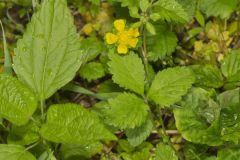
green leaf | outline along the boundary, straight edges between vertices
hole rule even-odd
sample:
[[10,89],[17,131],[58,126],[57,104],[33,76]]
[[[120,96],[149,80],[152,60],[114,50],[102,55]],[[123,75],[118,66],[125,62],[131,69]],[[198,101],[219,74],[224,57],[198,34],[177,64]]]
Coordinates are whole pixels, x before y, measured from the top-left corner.
[[153,126],[152,120],[151,120],[149,116],[146,120],[141,126],[133,128],[134,129],[127,129],[126,132],[127,139],[131,145],[135,147],[136,146],[140,145],[141,143],[147,139],[147,138],[151,133]]
[[223,86],[223,79],[222,75],[220,71],[217,67],[210,65],[195,65],[191,67],[195,75],[196,79],[195,83],[200,86],[207,87],[219,88]]
[[74,77],[82,62],[78,35],[72,17],[65,0],[45,0],[42,4],[40,10],[35,13],[32,17],[31,23],[27,27],[27,29],[23,36],[23,38],[18,41],[15,51],[16,54],[14,58],[14,68],[19,78],[33,90],[40,100],[43,100],[48,98],[56,91],[67,83]]
[[178,22],[183,23],[188,21],[189,19],[189,17],[187,13],[184,9],[181,4],[180,4],[175,0],[159,0],[154,4],[153,11],[155,13],[159,13],[160,15],[162,20],[165,20],[169,22]]
[[197,4],[197,0],[176,0],[183,8],[186,13],[187,13],[188,17],[188,22],[191,21],[194,16],[196,10]]
[[37,102],[35,97],[33,93],[21,83],[16,79],[9,75],[4,74],[0,74],[0,115],[1,117],[6,119],[14,124],[19,125],[23,125],[27,123],[29,119],[37,108]]
[[144,67],[141,60],[138,56],[138,55],[134,53],[130,53],[129,55],[122,56],[115,54],[111,54],[110,57],[111,61],[107,64],[109,64],[109,69],[113,76],[112,78],[114,82],[125,88],[140,94],[143,95],[144,93],[144,87],[145,81],[144,83],[145,76]]
[[91,62],[85,65],[80,69],[79,73],[82,78],[87,79],[90,83],[92,80],[96,80],[103,77],[105,74],[105,72],[102,64],[97,62]]
[[221,131],[219,121],[220,112],[220,108],[218,104],[211,99],[211,97],[210,93],[200,88],[193,88],[190,93],[186,96],[182,102],[180,107],[175,109],[174,110],[174,115],[177,129],[178,129],[183,137],[184,138],[189,141],[194,143],[205,144],[212,146],[215,146],[220,145],[223,143],[221,139]]
[[209,147],[206,145],[193,144],[188,142],[184,144],[184,152],[185,160],[216,160],[216,157],[214,156],[210,156],[207,151]]
[[174,67],[176,68],[171,68],[161,71],[156,75],[148,92],[148,98],[149,98],[153,101],[159,105],[164,106],[168,106],[173,104],[181,100],[181,97],[186,94],[188,90],[191,86],[194,81],[194,77],[190,69],[189,69],[185,67]]
[[227,0],[229,1],[223,0],[202,0],[200,4],[200,7],[207,16],[211,16],[218,17],[218,16],[223,19],[224,19],[228,18],[235,9],[237,5],[237,0]]
[[152,23],[148,22],[146,24],[146,28],[149,33],[153,35],[156,35],[156,31],[154,25]]
[[106,110],[106,118],[109,124],[114,125],[112,126],[118,127],[122,129],[138,127],[144,123],[147,117],[149,108],[147,104],[144,103],[144,101],[133,94],[129,93],[123,93],[121,94],[115,98],[108,100],[110,108]]
[[58,105],[52,105],[49,109],[47,113],[47,123],[43,125],[40,131],[42,137],[46,139],[57,143],[76,144],[82,144],[80,145],[87,144],[100,140],[114,140],[117,138],[107,130],[96,115],[81,106],[74,104],[60,104]]
[[196,11],[195,17],[198,23],[203,27],[205,26],[205,18],[204,17],[200,11]]
[[217,160],[240,160],[240,152],[239,148],[224,148],[226,149],[219,150],[217,156]]
[[3,160],[36,160],[36,159],[30,152],[26,151],[24,147],[19,145],[5,144],[0,144],[0,159]]
[[12,144],[27,145],[31,144],[39,140],[40,138],[38,131],[39,133],[39,128],[36,124],[31,121],[30,122],[23,126],[12,126],[12,127],[7,139],[8,143],[8,144]]
[[221,65],[221,69],[223,74],[227,79],[228,82],[239,81],[240,79],[240,50],[235,50],[233,51],[225,57]]
[[170,31],[169,30],[166,26],[162,25],[156,25],[155,27],[156,31],[156,35],[148,34],[147,37],[147,43],[148,59],[151,61],[156,61],[159,59],[163,59],[167,56],[170,56],[176,48],[178,39],[177,38],[176,34]]
[[237,143],[239,143],[238,142],[240,138],[240,107],[239,109],[240,101],[240,90],[238,87],[237,89],[226,91],[222,93],[218,96],[218,100],[221,107],[220,124],[221,122],[221,131],[222,139],[226,141],[231,141]]
[[176,154],[175,153],[175,152],[171,146],[161,143],[157,145],[156,151],[156,155],[155,160],[178,160],[178,158]]
[[95,37],[87,37],[89,38],[85,38],[81,40],[80,46],[83,51],[84,57],[86,57],[87,60],[85,61],[90,61],[94,59],[102,52],[103,52],[104,48],[104,45],[102,41]]
[[79,159],[79,160],[83,158],[90,158],[94,155],[100,152],[101,152],[103,145],[101,143],[97,142],[86,145],[78,145],[66,144],[62,144],[60,152],[61,156],[63,159],[67,159],[72,158],[73,160],[75,156],[75,159]]

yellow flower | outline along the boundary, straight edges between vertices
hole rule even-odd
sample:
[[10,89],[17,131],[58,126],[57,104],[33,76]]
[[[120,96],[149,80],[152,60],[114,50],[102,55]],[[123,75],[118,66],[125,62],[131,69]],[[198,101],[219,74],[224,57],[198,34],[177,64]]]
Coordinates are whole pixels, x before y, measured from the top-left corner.
[[119,54],[125,54],[127,53],[129,48],[135,48],[138,42],[138,38],[137,38],[140,34],[139,35],[138,29],[134,28],[126,29],[126,24],[125,20],[121,19],[114,21],[114,27],[116,28],[117,32],[116,34],[112,33],[107,33],[105,39],[107,44],[116,44],[117,46],[117,50]]

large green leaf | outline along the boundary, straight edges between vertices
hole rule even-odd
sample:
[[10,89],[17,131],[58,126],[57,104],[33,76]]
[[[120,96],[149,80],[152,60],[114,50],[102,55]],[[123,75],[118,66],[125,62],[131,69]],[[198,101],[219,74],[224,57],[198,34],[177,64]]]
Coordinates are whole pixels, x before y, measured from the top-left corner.
[[240,149],[238,148],[227,148],[219,150],[217,156],[217,160],[240,160]]
[[123,93],[121,94],[115,98],[109,100],[109,105],[110,105],[109,109],[106,109],[106,118],[109,124],[118,127],[122,129],[138,127],[144,123],[147,117],[149,108],[147,104],[145,104],[143,100],[139,98],[135,95],[130,93]]
[[30,122],[23,126],[12,126],[12,127],[7,139],[9,145],[10,144],[15,144],[24,145],[28,145],[37,141],[40,139],[39,133],[39,128],[34,122],[30,121]]
[[217,17],[218,16],[222,18],[228,18],[234,10],[236,8],[237,4],[237,0],[202,0],[200,4],[201,9],[208,15],[206,16],[213,16]]
[[138,56],[138,55],[134,53],[131,53],[128,55],[123,56],[115,54],[111,54],[110,57],[111,61],[109,63],[109,69],[113,76],[112,78],[114,82],[120,85],[120,86],[133,91],[142,95],[144,94],[144,80],[145,78],[144,67],[141,60]]
[[182,5],[175,0],[158,0],[155,4],[153,8],[153,11],[159,14],[162,20],[165,20],[169,22],[181,22],[179,23],[187,22],[189,19],[189,17],[187,13],[184,9]]
[[220,122],[219,124],[220,109],[219,105],[211,99],[210,94],[210,93],[200,88],[193,88],[189,94],[184,98],[179,108],[174,109],[174,115],[176,122],[176,126],[177,128],[185,139],[191,142],[210,145],[210,146],[214,146],[221,145],[222,143],[221,137]]
[[156,155],[155,160],[178,160],[178,158],[176,154],[175,153],[175,152],[171,146],[161,143],[157,145],[156,151]]
[[127,129],[126,132],[127,139],[132,146],[137,146],[141,144],[142,142],[146,140],[149,135],[150,135],[153,128],[153,123],[149,116],[147,119],[141,126],[133,128],[134,129]]
[[240,80],[240,50],[237,50],[233,51],[225,57],[221,65],[221,69],[223,74],[227,79],[227,81],[231,82],[238,81]]
[[238,142],[240,138],[240,106],[239,108],[240,102],[240,90],[238,87],[237,89],[226,91],[222,93],[218,96],[218,100],[220,104],[221,108],[221,114],[220,118],[221,126],[221,131],[222,139],[224,139],[226,141],[232,141],[236,143],[238,143]]
[[47,112],[47,123],[43,125],[40,131],[42,137],[48,140],[59,143],[74,144],[82,144],[80,145],[86,144],[86,145],[92,142],[99,140],[114,140],[117,138],[107,130],[96,115],[81,106],[74,104],[61,104],[57,105],[52,105]]
[[37,108],[37,102],[35,97],[33,93],[26,87],[16,79],[9,75],[4,74],[0,74],[0,115],[3,119],[4,118],[17,125],[23,125],[27,123],[29,119]]
[[194,81],[194,76],[190,69],[183,67],[174,67],[176,68],[171,68],[158,72],[158,73],[152,83],[152,84],[148,93],[148,97],[153,101],[158,104],[162,106],[168,106],[173,104],[181,100],[181,97],[186,94],[188,90],[191,86]]
[[156,31],[156,35],[148,34],[147,39],[147,44],[148,56],[149,60],[155,61],[159,59],[163,59],[167,56],[170,56],[175,49],[177,45],[177,41],[178,41],[176,34],[170,31],[169,30],[166,26],[162,25],[156,25],[155,27]]
[[222,87],[223,83],[223,78],[221,73],[219,69],[218,68],[211,65],[195,65],[191,67],[195,75],[196,79],[195,83],[200,86],[206,87],[210,87],[217,88]]
[[180,4],[181,4],[184,10],[188,15],[188,21],[191,21],[195,14],[196,9],[197,5],[197,0],[175,0]]
[[71,80],[80,66],[82,61],[78,35],[74,26],[73,19],[70,12],[67,7],[66,0],[44,0],[39,10],[32,17],[32,19],[25,32],[22,39],[18,41],[15,51],[16,54],[14,58],[14,69],[20,79],[30,87],[41,100],[45,99],[51,96],[55,91],[63,86]]
[[24,147],[19,145],[5,144],[0,144],[0,159],[3,160],[36,160],[36,159],[30,152],[26,151]]

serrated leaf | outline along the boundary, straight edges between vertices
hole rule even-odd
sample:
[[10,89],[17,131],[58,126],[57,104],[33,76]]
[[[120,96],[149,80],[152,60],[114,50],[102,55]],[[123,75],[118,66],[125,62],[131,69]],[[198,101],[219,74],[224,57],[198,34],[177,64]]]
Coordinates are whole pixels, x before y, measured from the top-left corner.
[[144,101],[133,94],[129,93],[122,93],[115,98],[108,100],[110,108],[106,110],[106,118],[109,124],[114,125],[112,126],[118,127],[122,129],[131,128],[137,127],[144,123],[147,117],[149,108],[147,104],[144,103]]
[[166,56],[170,56],[175,49],[177,45],[177,41],[178,41],[176,34],[168,30],[166,26],[162,25],[156,25],[155,27],[156,31],[156,35],[147,34],[147,43],[148,59],[151,61],[156,61],[160,59],[164,59]]
[[36,159],[30,152],[26,151],[24,147],[19,145],[7,144],[0,144],[0,159],[3,160],[36,160]]
[[189,19],[189,17],[187,13],[183,8],[181,4],[180,4],[175,0],[158,0],[155,4],[154,3],[153,12],[161,14],[160,15],[162,20],[165,20],[169,22],[178,22],[183,23],[188,21]]
[[35,97],[33,93],[26,87],[16,79],[9,75],[4,74],[0,74],[0,116],[8,120],[14,124],[19,125],[23,125],[27,123],[29,119],[37,108],[37,102]]
[[188,93],[190,94],[186,95],[179,108],[174,109],[174,115],[176,123],[176,126],[179,131],[183,137],[184,138],[189,141],[194,143],[205,144],[212,146],[215,146],[220,145],[224,142],[221,140],[221,133],[219,120],[220,112],[220,108],[218,104],[211,99],[211,97],[210,93],[200,88],[194,88]]
[[126,132],[127,139],[131,145],[135,147],[136,146],[140,145],[143,141],[147,139],[147,138],[150,134],[152,130],[153,126],[152,120],[151,120],[149,116],[147,119],[141,126],[133,128],[134,129],[127,129]]
[[176,0],[183,8],[186,13],[187,13],[188,17],[188,21],[191,21],[194,16],[196,10],[197,4],[197,0]]
[[202,0],[200,4],[200,8],[204,11],[203,12],[207,14],[207,16],[213,16],[223,18],[223,19],[228,18],[235,9],[237,5],[237,0],[227,0],[229,1],[223,0]]
[[217,160],[240,160],[240,152],[239,148],[227,148],[219,150],[217,156]]
[[49,97],[60,88],[70,81],[75,75],[82,62],[79,40],[72,17],[65,0],[44,0],[40,9],[32,17],[31,21],[27,27],[26,31],[23,36],[23,38],[18,41],[15,51],[16,55],[14,57],[14,69],[20,79],[31,88],[41,101]]
[[223,83],[223,79],[222,75],[220,71],[217,67],[210,65],[195,65],[191,67],[195,75],[196,79],[195,83],[200,86],[206,87],[210,87],[217,88],[222,87]]
[[156,151],[156,155],[155,160],[178,160],[178,158],[176,154],[175,153],[175,152],[171,146],[161,143],[157,145]]
[[21,126],[12,126],[12,127],[7,139],[9,145],[10,144],[27,145],[31,144],[39,140],[40,138],[38,131],[39,133],[39,128],[36,124],[31,121],[26,124],[27,125]]
[[57,143],[76,144],[82,144],[80,145],[87,144],[100,140],[114,140],[117,138],[113,134],[108,131],[100,121],[98,117],[93,113],[85,109],[81,106],[74,104],[61,104],[57,105],[52,105],[47,112],[47,123],[43,125],[40,131],[42,137],[46,139]]
[[161,71],[156,75],[148,92],[148,98],[149,98],[153,101],[159,105],[164,106],[168,106],[173,104],[181,100],[181,97],[186,94],[188,90],[192,85],[194,81],[194,77],[190,69],[189,69],[185,67],[174,67],[176,68],[171,68]]
[[97,153],[99,153],[101,150],[103,146],[101,143],[97,142],[86,145],[78,145],[66,144],[62,144],[60,152],[61,157],[65,160],[66,159],[70,159],[71,157],[75,157],[75,159],[88,158],[88,159],[90,158]]
[[120,85],[120,86],[135,92],[142,95],[144,94],[144,89],[145,81],[144,83],[145,76],[144,67],[141,60],[138,56],[137,54],[131,53],[128,55],[122,56],[115,54],[110,55],[110,57],[111,61],[108,63],[110,72],[114,75],[113,76],[112,78],[114,82]]
[[105,72],[102,64],[97,62],[91,62],[89,63],[88,63],[81,68],[79,72],[80,76],[85,79],[87,79],[90,83],[92,80],[96,80],[103,77],[105,74]]
[[225,57],[221,65],[221,70],[223,74],[227,79],[228,82],[231,82],[240,80],[240,50],[235,50],[233,51]]

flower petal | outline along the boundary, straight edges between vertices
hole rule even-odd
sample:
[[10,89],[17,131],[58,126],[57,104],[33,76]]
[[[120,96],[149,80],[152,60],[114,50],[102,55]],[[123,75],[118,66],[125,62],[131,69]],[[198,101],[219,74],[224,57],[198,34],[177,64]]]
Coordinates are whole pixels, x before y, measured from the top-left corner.
[[128,42],[129,46],[131,46],[133,48],[135,48],[138,42],[138,39],[136,38],[131,38],[131,40],[130,38]]
[[126,54],[128,51],[128,47],[124,44],[119,44],[117,50],[119,54]]
[[130,28],[128,31],[129,36],[138,37],[140,34],[137,28],[133,29],[135,28]]
[[125,22],[126,24],[125,20],[121,19],[117,20],[115,20],[114,23],[114,27],[119,31],[123,31],[125,28]]
[[117,42],[118,40],[118,36],[112,33],[107,33],[106,36],[106,40],[107,44],[113,44]]

